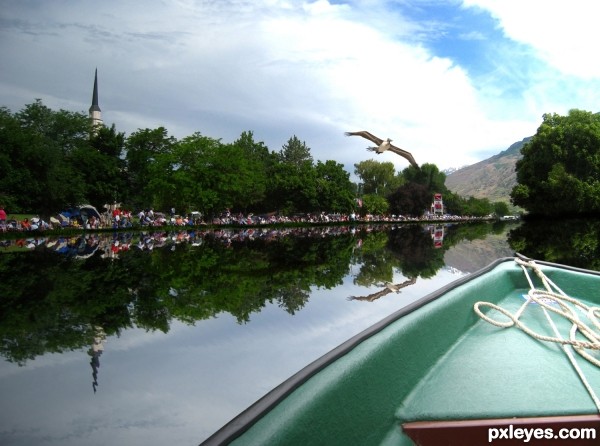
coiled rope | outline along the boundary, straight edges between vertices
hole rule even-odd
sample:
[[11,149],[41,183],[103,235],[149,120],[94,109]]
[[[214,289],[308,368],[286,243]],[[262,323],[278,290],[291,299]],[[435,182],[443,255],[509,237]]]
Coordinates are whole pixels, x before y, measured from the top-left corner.
[[[600,307],[590,307],[578,300],[570,297],[546,276],[538,265],[532,260],[527,261],[516,257],[515,262],[520,265],[524,272],[530,287],[527,298],[522,306],[514,313],[492,303],[479,301],[474,304],[474,311],[482,319],[493,325],[503,328],[515,326],[530,336],[541,341],[552,342],[563,345],[562,347],[594,402],[600,413],[600,400],[596,395],[573,356],[571,346],[581,357],[600,368],[600,360],[589,353],[587,350],[600,351]],[[546,318],[554,333],[554,336],[549,336],[538,333],[526,326],[520,319],[525,310],[531,302],[537,303],[543,310]],[[571,323],[571,327],[568,339],[564,339],[559,332],[548,311],[552,312],[566,319]],[[480,307],[487,307],[497,311],[507,317],[509,321],[499,321],[482,312]],[[536,289],[529,275],[528,269],[530,269],[540,278],[545,290]],[[588,319],[587,323],[582,321],[578,316],[575,309],[579,310]],[[578,331],[587,341],[576,338]]]

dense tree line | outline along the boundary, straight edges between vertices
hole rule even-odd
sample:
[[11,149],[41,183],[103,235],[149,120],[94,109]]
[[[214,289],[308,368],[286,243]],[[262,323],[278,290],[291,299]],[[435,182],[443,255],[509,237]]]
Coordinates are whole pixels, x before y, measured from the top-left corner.
[[542,123],[533,137],[522,149],[523,157],[517,163],[517,184],[511,192],[511,199],[513,203],[526,209],[530,214],[546,216],[568,216],[600,213],[600,114],[573,109],[565,117],[557,114],[544,114]]
[[48,214],[82,203],[89,203],[99,208],[106,203],[118,202],[129,208],[136,209],[151,207],[164,210],[174,207],[181,212],[198,210],[210,216],[227,208],[245,212],[348,212],[354,206],[355,186],[341,164],[331,160],[314,162],[306,144],[294,136],[277,152],[270,152],[263,142],[255,142],[252,132],[244,132],[234,143],[226,144],[216,139],[197,133],[179,140],[169,135],[165,128],[140,129],[127,137],[113,126],[93,128],[87,116],[62,110],[54,113],[39,100],[13,115],[7,108],[0,108],[0,202],[12,212],[39,212]]
[[272,151],[262,142],[256,142],[252,131],[245,131],[232,144],[197,133],[178,140],[161,127],[154,129],[139,129],[128,136],[116,130],[115,126],[93,128],[86,114],[66,111],[53,111],[38,100],[16,113],[0,107],[0,203],[13,213],[34,212],[49,215],[78,204],[89,203],[101,210],[104,204],[117,202],[134,211],[150,207],[163,211],[174,207],[179,212],[199,211],[210,217],[228,208],[235,212],[254,213],[281,212],[287,214],[313,212],[366,213],[420,216],[430,206],[434,193],[443,193],[448,213],[479,216],[494,213],[495,205],[486,200],[464,199],[448,191],[445,185],[445,174],[432,164],[425,164],[419,169],[411,166],[397,173],[392,163],[368,160],[355,164],[355,173],[360,180],[359,184],[353,183],[343,165],[333,160],[315,162],[307,145],[294,135],[277,151]]

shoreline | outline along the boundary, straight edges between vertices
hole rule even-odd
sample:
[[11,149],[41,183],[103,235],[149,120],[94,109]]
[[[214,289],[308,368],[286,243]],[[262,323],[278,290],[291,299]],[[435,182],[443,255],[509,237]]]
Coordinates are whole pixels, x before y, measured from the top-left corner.
[[12,230],[0,233],[0,240],[7,239],[32,238],[46,236],[76,236],[82,234],[133,232],[156,232],[178,230],[195,230],[242,229],[283,228],[354,226],[364,226],[376,224],[436,224],[502,221],[499,217],[457,217],[455,218],[437,219],[379,219],[344,221],[316,222],[285,222],[254,224],[241,224],[237,223],[217,224],[173,225],[175,224],[148,225],[133,224],[129,227],[111,227],[91,229],[72,227],[65,227],[39,230]]

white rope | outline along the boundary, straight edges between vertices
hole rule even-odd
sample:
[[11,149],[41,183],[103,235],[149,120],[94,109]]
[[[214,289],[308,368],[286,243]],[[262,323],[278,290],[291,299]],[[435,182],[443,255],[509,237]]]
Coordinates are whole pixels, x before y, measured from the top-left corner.
[[[600,307],[590,307],[577,300],[570,297],[548,278],[534,261],[525,261],[515,257],[516,263],[520,265],[524,272],[530,287],[526,301],[514,314],[498,305],[482,301],[474,303],[474,310],[478,316],[489,323],[502,328],[516,326],[530,336],[541,341],[552,342],[560,344],[600,413],[600,401],[579,366],[572,353],[571,346],[581,357],[600,368],[600,360],[590,354],[587,350],[600,351]],[[554,333],[554,336],[543,335],[535,332],[521,322],[520,317],[531,302],[537,303],[542,309]],[[564,339],[547,311],[552,312],[568,320],[571,324],[569,339]],[[488,316],[481,311],[480,307],[488,307],[499,312],[508,318],[506,322],[499,321]],[[528,273],[528,268],[531,268],[543,283],[545,290],[536,289]],[[568,304],[572,305],[588,318],[588,323],[584,323],[578,316],[576,311]],[[587,342],[576,338],[578,332],[585,337]]]

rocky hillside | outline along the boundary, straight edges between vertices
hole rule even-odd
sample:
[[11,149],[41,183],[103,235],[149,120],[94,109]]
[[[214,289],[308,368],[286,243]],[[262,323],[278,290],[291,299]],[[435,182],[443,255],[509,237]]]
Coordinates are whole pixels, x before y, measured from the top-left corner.
[[446,185],[450,191],[454,192],[464,197],[488,198],[491,202],[500,201],[510,202],[510,192],[516,184],[516,177],[515,166],[517,161],[522,156],[520,152],[523,145],[532,138],[528,137],[511,145],[508,149],[498,154],[480,162],[469,166],[464,167],[448,175],[446,181]]

